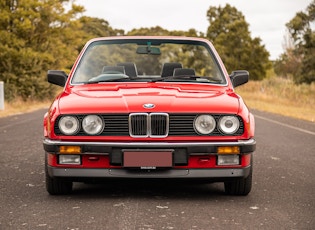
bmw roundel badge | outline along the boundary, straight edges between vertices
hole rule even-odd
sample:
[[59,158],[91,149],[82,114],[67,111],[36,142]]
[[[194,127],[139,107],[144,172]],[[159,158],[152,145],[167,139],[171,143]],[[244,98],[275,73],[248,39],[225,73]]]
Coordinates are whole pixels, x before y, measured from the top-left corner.
[[155,107],[155,105],[150,103],[147,103],[142,106],[147,109],[151,109]]

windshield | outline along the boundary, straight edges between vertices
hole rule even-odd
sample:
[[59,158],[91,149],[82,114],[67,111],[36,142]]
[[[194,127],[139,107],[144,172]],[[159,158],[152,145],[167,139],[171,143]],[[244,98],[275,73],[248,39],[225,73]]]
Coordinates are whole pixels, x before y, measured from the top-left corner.
[[142,81],[153,82],[162,81],[191,82],[200,83],[223,84],[227,83],[224,76],[215,59],[208,45],[204,42],[187,40],[137,39],[113,40],[96,41],[90,44],[87,48],[78,64],[71,82],[73,84],[89,84],[121,81],[125,82]]

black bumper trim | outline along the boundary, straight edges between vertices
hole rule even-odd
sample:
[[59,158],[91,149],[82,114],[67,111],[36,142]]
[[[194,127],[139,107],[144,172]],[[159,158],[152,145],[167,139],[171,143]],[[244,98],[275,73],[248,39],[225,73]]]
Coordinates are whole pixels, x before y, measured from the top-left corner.
[[170,178],[195,178],[193,179],[202,178],[216,179],[225,178],[244,178],[248,176],[250,172],[251,166],[244,168],[205,169],[180,169],[158,170],[146,170],[136,171],[125,169],[93,169],[71,168],[57,168],[48,166],[48,173],[50,177],[56,177],[73,178],[74,182],[76,180],[92,178],[131,178]]
[[134,149],[138,148],[155,149],[163,148],[181,149],[185,148],[188,154],[200,153],[209,154],[216,154],[218,146],[239,146],[240,148],[241,154],[248,154],[254,152],[256,148],[256,143],[255,139],[243,140],[239,141],[221,142],[78,142],[51,140],[46,138],[43,142],[44,150],[50,153],[59,153],[59,146],[70,145],[81,146],[82,150],[82,153],[92,153],[107,154],[111,153],[115,149],[121,149],[130,148]]

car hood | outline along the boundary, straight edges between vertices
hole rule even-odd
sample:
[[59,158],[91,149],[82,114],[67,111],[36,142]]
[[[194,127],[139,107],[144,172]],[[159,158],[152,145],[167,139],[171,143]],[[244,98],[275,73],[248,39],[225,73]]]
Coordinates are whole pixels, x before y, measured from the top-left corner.
[[[190,113],[230,113],[237,114],[239,107],[239,101],[238,97],[233,91],[229,90],[225,87],[208,87],[202,86],[197,87],[193,85],[169,85],[153,83],[149,84],[100,85],[95,86],[75,86],[70,89],[60,97],[59,104],[59,109],[61,114],[108,113],[117,113],[146,112]],[[145,104],[150,104],[150,108],[145,108]]]

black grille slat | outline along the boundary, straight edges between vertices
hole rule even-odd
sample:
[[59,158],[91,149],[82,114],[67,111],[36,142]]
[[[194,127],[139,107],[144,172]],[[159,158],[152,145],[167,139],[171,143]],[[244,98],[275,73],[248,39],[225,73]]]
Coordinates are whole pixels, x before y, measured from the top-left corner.
[[169,134],[171,136],[183,136],[196,135],[196,132],[194,131],[193,124],[194,118],[195,120],[196,115],[170,115]]
[[103,115],[101,116],[105,122],[105,126],[104,131],[99,135],[106,136],[124,136],[129,135],[128,124],[128,115],[118,115],[114,116],[110,115]]

